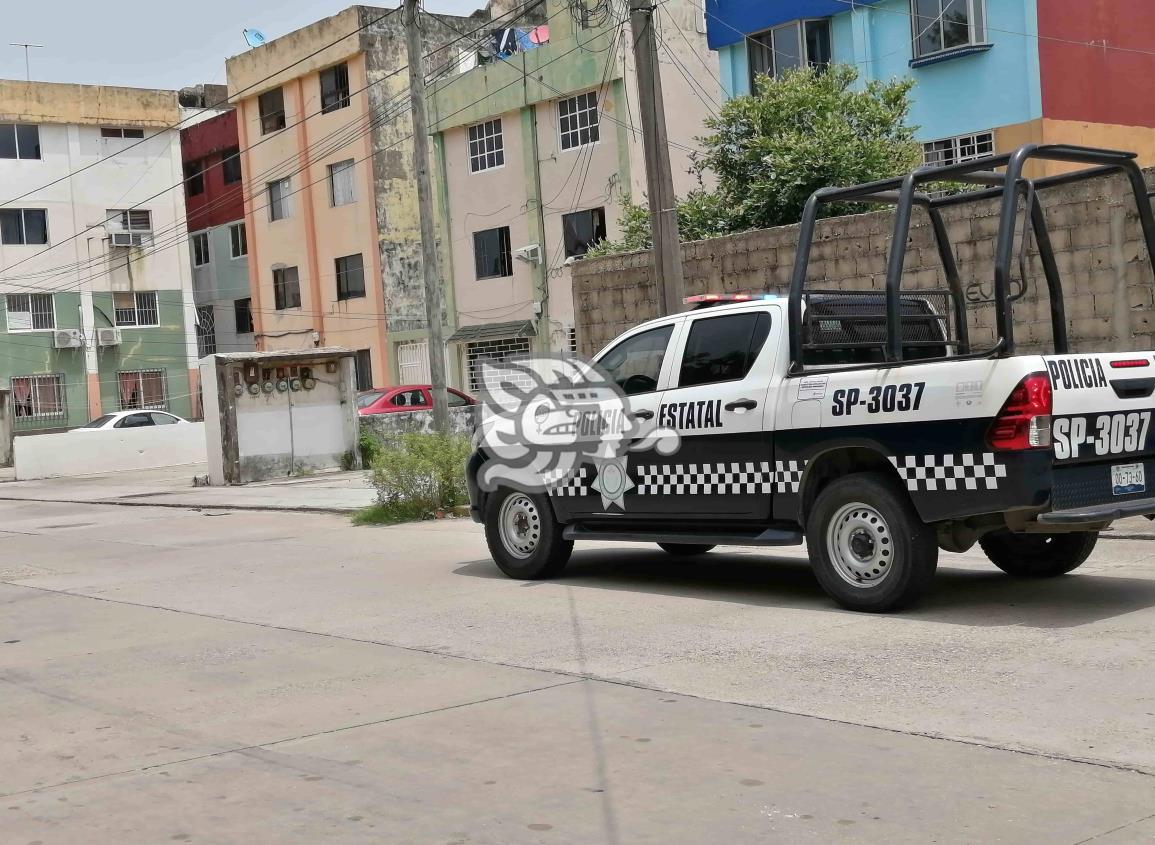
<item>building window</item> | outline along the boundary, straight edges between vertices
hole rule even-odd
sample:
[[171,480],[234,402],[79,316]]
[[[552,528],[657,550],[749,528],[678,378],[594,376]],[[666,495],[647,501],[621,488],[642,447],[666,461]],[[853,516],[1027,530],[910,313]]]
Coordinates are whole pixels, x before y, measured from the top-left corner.
[[145,209],[130,209],[126,210],[106,210],[106,228],[112,237],[112,246],[141,246],[151,238],[152,229],[151,212]]
[[748,60],[752,89],[756,89],[756,80],[760,75],[781,76],[788,70],[800,68],[804,65],[821,70],[829,65],[831,58],[831,40],[830,23],[828,19],[797,20],[762,33],[750,36],[748,40]]
[[510,236],[510,227],[501,227],[474,233],[476,279],[484,279],[510,276],[513,274]]
[[109,127],[101,127],[101,137],[108,138],[139,139],[144,139],[144,130],[139,128]]
[[196,313],[196,334],[198,349],[198,358],[217,353],[217,346],[215,328],[215,313],[212,305],[197,306]]
[[267,184],[269,217],[271,221],[275,221],[287,218],[291,212],[290,192],[291,185],[290,178],[284,178]]
[[0,123],[0,159],[41,159],[41,152],[38,125],[22,124]]
[[356,350],[354,359],[356,387],[358,391],[373,389],[373,383],[371,353],[369,349]]
[[242,177],[241,162],[239,148],[234,147],[226,150],[222,153],[221,167],[224,184],[232,184],[241,181]]
[[[526,338],[502,338],[502,339],[479,341],[468,344],[466,348],[466,367],[471,392],[478,393],[484,386],[481,367],[481,361],[500,362],[513,357],[526,356],[530,353],[530,340]],[[512,379],[521,386],[528,388],[533,386],[527,377],[510,370]]]
[[400,384],[429,384],[431,380],[428,353],[428,342],[423,340],[398,343],[395,348],[395,356],[397,363]]
[[8,294],[6,298],[7,326],[9,332],[16,332],[50,330],[56,327],[53,296],[49,294]]
[[596,90],[559,100],[559,112],[561,143],[561,149],[566,150],[599,142],[599,116]]
[[11,399],[17,426],[23,421],[31,422],[40,421],[57,421],[64,422],[67,416],[65,396],[65,382],[63,374],[47,374],[15,377],[11,378]]
[[286,267],[274,268],[273,273],[274,298],[276,310],[282,310],[301,307],[301,300],[298,267]]
[[325,70],[320,73],[320,85],[321,91],[322,113],[329,113],[349,106],[350,100],[348,66],[344,63]]
[[341,301],[365,296],[365,287],[362,254],[356,254],[335,258],[337,300]]
[[204,266],[210,263],[209,240],[207,232],[201,232],[192,235],[190,239],[193,256],[193,263],[194,267]]
[[330,197],[331,205],[335,207],[350,204],[355,201],[354,160],[350,159],[328,165]]
[[283,94],[281,87],[258,95],[258,105],[262,134],[268,134],[285,128],[286,124]]
[[961,46],[984,43],[986,38],[984,0],[911,0],[912,15],[911,20],[915,59]]
[[233,304],[234,308],[235,330],[237,334],[248,334],[254,331],[251,304],[251,298],[236,299]]
[[48,243],[47,222],[46,209],[0,209],[0,243],[7,245],[43,245]]
[[562,220],[565,254],[567,258],[584,256],[594,244],[606,238],[606,229],[604,207],[563,215]]
[[924,161],[927,165],[938,166],[952,165],[974,160],[994,153],[994,141],[993,132],[987,131],[973,134],[936,140],[923,144]]
[[471,173],[501,167],[505,164],[503,142],[502,123],[499,118],[469,127],[469,156]]
[[233,224],[229,226],[230,241],[230,251],[231,257],[235,259],[243,257],[247,255],[247,239],[246,224],[243,222]]
[[120,410],[168,410],[165,370],[141,370],[139,371],[123,371],[118,373]]
[[117,326],[136,327],[154,327],[159,326],[158,296],[156,291],[146,291],[142,292],[117,292],[113,293],[115,322]]
[[186,163],[184,167],[185,187],[187,196],[196,196],[202,194],[205,188],[204,175],[204,168],[203,161],[197,161]]

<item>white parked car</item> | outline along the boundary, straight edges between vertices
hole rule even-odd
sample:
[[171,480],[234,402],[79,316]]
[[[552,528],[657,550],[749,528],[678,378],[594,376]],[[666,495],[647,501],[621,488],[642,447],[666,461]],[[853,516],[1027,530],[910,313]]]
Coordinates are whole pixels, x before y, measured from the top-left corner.
[[131,410],[102,415],[76,430],[81,431],[97,431],[179,424],[187,424],[188,421],[167,412],[151,410]]

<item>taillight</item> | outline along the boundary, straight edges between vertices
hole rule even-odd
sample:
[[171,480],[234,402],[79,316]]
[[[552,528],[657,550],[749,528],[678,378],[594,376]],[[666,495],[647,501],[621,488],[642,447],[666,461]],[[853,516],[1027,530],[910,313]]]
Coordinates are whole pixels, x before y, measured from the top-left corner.
[[998,450],[1020,450],[1049,447],[1051,443],[1052,388],[1048,374],[1041,372],[1029,374],[1016,386],[988,431],[987,440],[991,448]]

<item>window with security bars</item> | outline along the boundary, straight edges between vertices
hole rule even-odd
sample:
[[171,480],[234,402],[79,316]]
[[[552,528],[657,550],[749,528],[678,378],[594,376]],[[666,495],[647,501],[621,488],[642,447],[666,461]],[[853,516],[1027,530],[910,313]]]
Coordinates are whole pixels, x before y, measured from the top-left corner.
[[44,374],[14,377],[11,378],[11,400],[16,427],[38,427],[45,423],[63,424],[67,418],[67,411],[64,376],[60,374]]
[[154,327],[159,326],[158,296],[156,291],[147,291],[143,292],[114,292],[114,312],[116,325],[127,327]]
[[330,201],[333,207],[345,205],[355,202],[354,159],[348,159],[328,166],[328,174]]
[[[484,387],[481,365],[483,361],[490,363],[499,363],[513,357],[526,356],[530,351],[530,340],[526,338],[504,338],[468,343],[466,349],[466,366],[471,392],[477,392]],[[528,389],[533,386],[532,381],[528,376],[518,375],[512,379],[521,387]]]
[[215,313],[212,305],[197,306],[196,313],[196,333],[198,349],[198,358],[217,353],[217,345],[215,329]]
[[576,327],[568,327],[566,330],[566,347],[569,354],[576,357],[579,353],[579,346]]
[[559,127],[561,139],[561,149],[567,150],[598,142],[600,137],[599,130],[599,117],[597,91],[591,91],[561,100],[558,104],[559,114]]
[[159,410],[168,410],[168,400],[166,384],[166,371],[162,369],[155,370],[123,371],[118,373],[118,381],[120,410],[138,410],[142,409]]
[[6,298],[7,326],[9,332],[49,330],[56,328],[53,298],[52,294],[8,294]]
[[350,106],[350,90],[348,68],[347,64],[343,63],[320,72],[320,82],[322,109],[322,113],[329,113]]
[[502,167],[505,163],[502,125],[501,118],[469,126],[469,146],[470,168],[471,172],[477,172]]
[[987,131],[978,133],[936,140],[924,143],[923,150],[925,164],[935,166],[952,165],[962,163],[993,154],[995,149],[993,131]]

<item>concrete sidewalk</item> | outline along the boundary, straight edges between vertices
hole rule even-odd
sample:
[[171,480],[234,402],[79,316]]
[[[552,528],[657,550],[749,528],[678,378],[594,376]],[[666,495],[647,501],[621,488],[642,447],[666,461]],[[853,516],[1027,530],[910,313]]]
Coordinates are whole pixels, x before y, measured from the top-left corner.
[[4,483],[0,485],[0,500],[233,509],[343,513],[355,512],[375,502],[375,493],[364,471],[320,473],[310,476],[288,478],[236,487],[193,487],[193,479],[207,474],[207,467],[201,463],[182,466],[127,472]]

